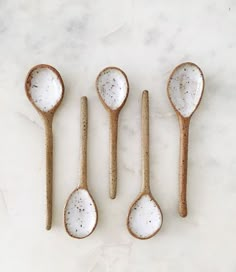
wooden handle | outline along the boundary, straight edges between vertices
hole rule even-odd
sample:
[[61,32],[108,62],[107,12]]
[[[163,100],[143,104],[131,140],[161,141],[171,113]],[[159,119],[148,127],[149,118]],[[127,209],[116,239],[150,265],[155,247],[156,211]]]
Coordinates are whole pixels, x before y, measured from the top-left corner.
[[88,106],[87,97],[83,96],[85,97],[81,97],[81,101],[80,106],[81,106],[80,117],[80,146],[81,144],[80,153],[81,166],[80,171],[80,188],[88,189],[87,188],[87,143],[88,123]]
[[44,118],[45,123],[46,137],[46,229],[49,230],[51,229],[52,221],[52,203],[53,183],[53,138],[52,125],[52,121],[53,115],[51,114],[47,114]]
[[180,148],[179,169],[179,213],[181,217],[186,217],[187,215],[187,199],[186,195],[187,185],[187,176],[188,156],[188,145],[189,127],[190,119],[179,116],[180,134]]
[[149,176],[149,100],[148,91],[143,91],[142,98],[142,166],[143,178],[142,189],[142,193],[148,194],[150,193]]
[[113,199],[116,197],[117,185],[117,140],[118,120],[118,112],[110,112],[110,179],[109,194],[111,199]]

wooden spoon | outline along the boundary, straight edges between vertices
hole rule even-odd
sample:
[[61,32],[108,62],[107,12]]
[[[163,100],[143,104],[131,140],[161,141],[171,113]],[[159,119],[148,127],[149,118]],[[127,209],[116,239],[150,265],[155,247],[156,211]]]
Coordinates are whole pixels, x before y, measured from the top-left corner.
[[99,97],[101,101],[104,106],[108,111],[110,116],[110,189],[109,187],[110,198],[113,199],[116,197],[117,183],[117,138],[118,122],[118,118],[119,114],[125,103],[127,99],[129,91],[129,85],[128,80],[126,75],[123,71],[118,68],[114,67],[107,67],[99,73],[96,82],[96,86]]
[[204,79],[203,74],[200,68],[194,63],[186,62],[176,67],[170,76],[167,88],[168,96],[173,107],[178,117],[180,128],[180,143],[179,176],[179,214],[183,217],[187,216],[187,201],[186,197],[187,177],[188,148],[188,143],[189,129],[190,119],[197,108],[201,100],[204,88]]
[[91,195],[88,190],[87,181],[87,140],[88,120],[87,97],[82,97],[81,100],[80,128],[81,134],[81,146],[80,155],[81,159],[80,178],[80,183],[78,187],[72,192],[67,201],[64,212],[64,222],[67,233],[74,238],[80,239],[89,236],[94,230],[97,224],[98,214],[96,205]]
[[127,222],[127,226],[129,231],[135,238],[142,239],[148,239],[154,236],[160,229],[162,225],[163,218],[161,210],[157,202],[153,197],[151,193],[149,182],[149,110],[148,91],[144,91],[142,95],[142,162],[143,182],[141,192],[137,198],[131,206],[128,215]]
[[25,86],[26,93],[28,98],[33,105],[42,117],[44,121],[45,125],[46,133],[46,196],[47,202],[46,225],[46,229],[49,230],[51,229],[52,221],[52,197],[53,175],[53,140],[52,123],[54,114],[56,110],[59,106],[63,98],[64,94],[64,86],[63,81],[59,73],[56,69],[49,65],[45,64],[41,64],[32,68],[29,72],[26,79]]

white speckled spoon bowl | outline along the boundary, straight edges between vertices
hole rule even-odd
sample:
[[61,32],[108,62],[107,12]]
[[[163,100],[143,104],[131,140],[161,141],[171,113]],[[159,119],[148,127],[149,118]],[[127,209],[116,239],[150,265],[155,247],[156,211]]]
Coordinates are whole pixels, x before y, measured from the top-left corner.
[[64,221],[65,227],[67,232],[71,237],[81,239],[86,237],[90,235],[94,230],[97,224],[98,214],[96,205],[93,199],[88,190],[87,181],[87,140],[88,120],[87,97],[82,97],[81,100],[80,128],[81,140],[81,144],[80,155],[81,159],[80,178],[80,183],[78,187],[72,192],[67,201],[64,212]]
[[96,82],[96,86],[99,97],[101,101],[104,106],[108,111],[110,116],[110,183],[109,190],[110,198],[113,199],[116,197],[117,183],[117,142],[118,120],[119,114],[125,103],[127,99],[129,91],[129,86],[128,79],[125,73],[121,69],[114,67],[107,67],[99,73]]
[[149,110],[148,91],[144,91],[142,95],[142,162],[143,182],[141,192],[137,198],[131,206],[128,215],[127,222],[127,226],[129,231],[135,238],[142,239],[148,239],[154,236],[160,229],[162,225],[163,219],[162,213],[160,208],[156,200],[152,196],[149,183],[150,183],[149,178]]
[[180,143],[179,176],[179,214],[183,217],[187,216],[187,201],[186,197],[187,181],[187,173],[188,151],[188,145],[189,129],[190,119],[193,114],[196,110],[201,100],[204,88],[204,79],[203,74],[201,70],[197,65],[193,63],[188,62],[178,65],[174,70],[170,76],[167,88],[168,96],[173,107],[178,117],[180,128]]
[[46,229],[49,230],[51,229],[52,221],[52,194],[53,172],[53,140],[52,123],[54,114],[56,110],[59,106],[63,98],[64,94],[64,86],[63,81],[59,73],[56,69],[49,65],[44,64],[40,64],[32,68],[29,72],[26,79],[25,86],[26,93],[28,98],[33,105],[43,118],[45,124],[46,134],[46,194],[47,204],[46,225]]

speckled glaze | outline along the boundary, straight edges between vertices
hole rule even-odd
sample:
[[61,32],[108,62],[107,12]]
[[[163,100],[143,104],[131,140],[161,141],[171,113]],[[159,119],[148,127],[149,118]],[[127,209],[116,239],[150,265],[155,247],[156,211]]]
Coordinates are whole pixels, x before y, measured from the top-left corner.
[[169,80],[168,87],[168,91],[169,97],[173,105],[178,112],[184,117],[190,117],[197,107],[202,96],[203,85],[204,83],[203,76],[202,72],[198,66],[192,63],[183,63],[176,68],[171,75]]
[[40,64],[33,67],[29,72],[26,78],[25,84],[25,88],[26,94],[28,98],[34,107],[39,113],[42,117],[44,121],[45,125],[46,143],[46,204],[46,229],[49,230],[51,229],[52,221],[52,201],[53,179],[53,134],[52,127],[53,117],[55,112],[59,106],[63,98],[64,94],[64,84],[62,79],[58,71],[53,67],[47,64]]
[[178,65],[174,70],[170,76],[167,87],[167,92],[171,103],[177,114],[179,122],[180,130],[180,145],[179,168],[179,213],[181,217],[187,217],[187,179],[188,157],[188,146],[189,130],[190,120],[192,115],[196,110],[201,100],[204,89],[204,79],[203,74],[201,70],[197,65],[193,63],[188,62]]
[[127,97],[127,92],[128,86],[127,79],[122,71],[114,67],[108,67],[108,68],[102,71],[99,76],[97,80],[97,83],[98,91],[101,97],[104,102],[110,109],[115,110],[119,108]]
[[162,213],[160,208],[157,202],[153,197],[151,193],[150,186],[149,161],[149,98],[148,91],[143,91],[142,98],[142,169],[143,179],[141,192],[137,198],[130,207],[127,219],[127,226],[129,231],[135,238],[142,239],[148,239],[154,236],[160,229],[162,225],[163,219]]
[[97,224],[98,214],[97,210],[96,205],[91,195],[88,190],[87,181],[87,145],[88,123],[88,108],[87,97],[81,97],[81,101],[80,106],[81,106],[80,121],[80,140],[81,144],[80,151],[80,158],[81,162],[80,169],[80,182],[78,188],[74,190],[68,199],[64,211],[64,222],[67,233],[74,238],[80,239],[89,236],[94,230]]
[[141,239],[147,239],[159,230],[162,224],[162,214],[159,207],[153,198],[151,198],[149,194],[144,194],[135,202],[131,208],[128,218],[128,222],[130,230],[134,235]]
[[107,67],[100,72],[96,80],[96,87],[99,98],[105,108],[109,112],[110,122],[110,158],[109,173],[110,177],[109,186],[109,194],[111,199],[114,199],[116,197],[117,187],[117,148],[118,126],[118,120],[119,114],[127,99],[129,92],[129,86],[128,79],[125,73],[120,69],[116,67]]
[[84,238],[88,236],[94,229],[96,225],[97,219],[97,214],[96,207],[92,198],[86,189],[76,189],[71,195],[67,203],[65,210],[65,225],[68,233],[72,236],[76,238]]
[[40,67],[31,72],[31,82],[29,90],[29,94],[30,94],[33,102],[40,110],[46,112],[52,110],[61,98],[62,94],[62,86],[60,80],[57,75],[52,70],[47,67]]

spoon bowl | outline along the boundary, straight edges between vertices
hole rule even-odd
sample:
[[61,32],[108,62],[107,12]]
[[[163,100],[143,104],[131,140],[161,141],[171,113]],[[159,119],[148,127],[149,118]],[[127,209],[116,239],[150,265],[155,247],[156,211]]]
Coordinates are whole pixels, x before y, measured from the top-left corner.
[[128,217],[127,223],[129,232],[136,238],[141,239],[148,239],[152,237],[157,234],[160,229],[162,225],[162,213],[160,208],[158,204],[155,200],[150,193],[142,193],[134,202],[131,206]]
[[168,90],[168,96],[176,112],[184,118],[190,118],[197,108],[200,103],[202,96],[204,88],[204,81],[203,74],[200,68],[196,64],[189,62],[178,65],[174,70],[169,78],[167,90]]
[[128,80],[126,74],[120,69],[116,67],[107,67],[100,72],[97,78],[96,84],[97,88],[97,91],[100,99],[105,108],[109,111],[116,111],[121,110],[125,103],[128,96],[129,88]]
[[60,104],[63,98],[64,94],[64,86],[63,81],[58,71],[53,67],[49,65],[45,64],[41,64],[33,67],[29,72],[27,76],[25,85],[26,93],[28,98],[32,104],[41,114],[46,115],[46,113],[51,113],[56,111]]
[[56,110],[59,106],[63,98],[64,94],[64,86],[63,81],[59,73],[56,69],[49,65],[45,64],[39,64],[41,65],[34,66],[29,72],[26,78],[25,85],[26,94],[28,98],[32,104],[43,118],[45,124],[46,138],[46,204],[47,208],[46,221],[46,229],[49,230],[51,229],[52,221],[52,199],[53,167],[53,140],[52,123],[54,114]]
[[65,223],[65,227],[67,232],[71,237],[80,239],[84,238],[88,236],[93,232],[96,227],[97,223],[97,208],[95,203],[93,199],[88,190],[80,187],[76,188],[69,197],[66,205],[64,213]]
[[71,237],[75,238],[80,239],[84,238],[88,236],[93,232],[96,227],[98,218],[98,214],[96,204],[88,190],[87,181],[87,138],[88,122],[87,97],[82,97],[81,100],[80,130],[81,132],[81,147],[80,154],[81,160],[80,179],[80,183],[78,187],[72,192],[67,201],[64,211],[64,220],[65,228],[67,232]]
[[204,88],[204,79],[203,74],[200,68],[195,64],[190,62],[186,62],[176,67],[170,76],[168,83],[167,90],[168,96],[171,103],[178,117],[180,128],[180,144],[179,175],[179,214],[183,217],[187,216],[187,199],[186,195],[187,187],[187,173],[188,151],[189,126],[191,117],[198,107],[200,103],[203,94]]
[[98,95],[102,103],[106,110],[108,110],[110,117],[110,183],[109,190],[110,198],[113,199],[116,197],[117,183],[117,141],[118,125],[118,121],[119,113],[123,107],[127,99],[129,92],[129,86],[128,79],[125,73],[120,69],[116,67],[107,67],[99,73],[96,82],[96,86]]
[[152,237],[157,234],[160,229],[162,225],[163,217],[160,207],[157,202],[154,198],[151,193],[149,182],[149,108],[148,91],[144,91],[142,97],[142,162],[143,182],[141,192],[137,198],[133,203],[130,208],[127,219],[127,226],[129,231],[135,238],[142,239],[148,239]]

